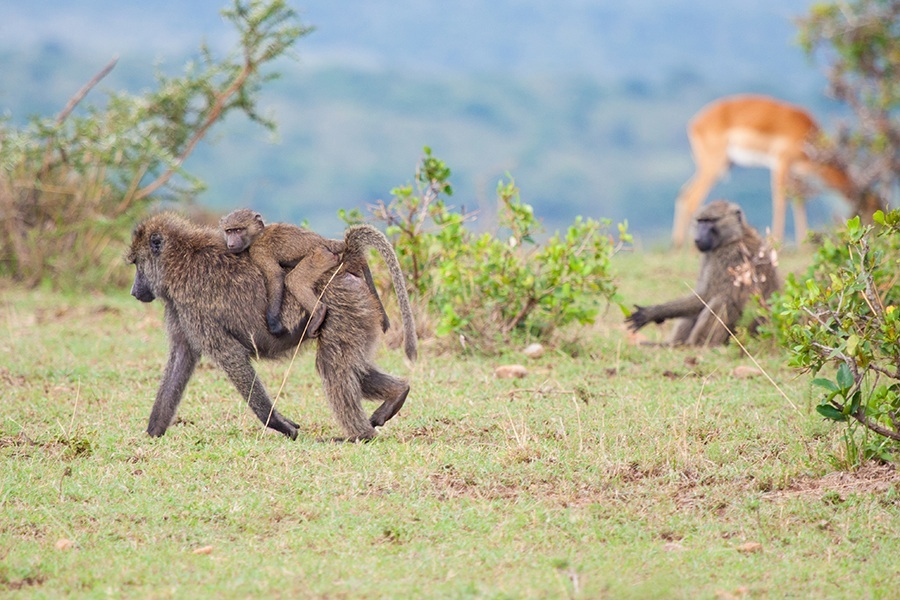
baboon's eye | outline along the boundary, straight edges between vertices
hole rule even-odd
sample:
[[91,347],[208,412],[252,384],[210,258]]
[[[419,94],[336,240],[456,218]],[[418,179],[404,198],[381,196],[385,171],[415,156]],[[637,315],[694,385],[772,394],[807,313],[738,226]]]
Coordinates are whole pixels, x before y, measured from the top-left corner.
[[159,232],[151,234],[149,242],[150,242],[150,249],[153,254],[158,256],[161,252],[163,244],[163,236]]

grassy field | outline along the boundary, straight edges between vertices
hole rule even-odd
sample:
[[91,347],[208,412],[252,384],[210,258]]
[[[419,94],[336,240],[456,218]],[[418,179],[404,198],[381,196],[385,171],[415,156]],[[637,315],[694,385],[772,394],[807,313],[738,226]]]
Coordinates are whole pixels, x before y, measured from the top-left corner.
[[[264,430],[220,372],[204,361],[189,386],[175,426],[160,440],[143,433],[167,352],[160,304],[142,305],[126,292],[100,296],[72,296],[6,287],[0,296],[0,597],[220,597],[761,598],[887,598],[896,593],[896,557],[900,551],[900,487],[892,466],[870,465],[853,472],[841,470],[841,432],[814,412],[808,377],[787,369],[783,352],[756,340],[747,347],[778,386],[762,376],[741,377],[734,368],[754,364],[736,345],[706,351],[637,345],[626,335],[619,312],[612,308],[595,326],[562,332],[557,346],[535,361],[514,350],[499,358],[459,358],[423,344],[417,365],[405,366],[399,350],[383,349],[378,360],[389,372],[410,376],[413,391],[404,409],[372,443],[339,445],[314,440],[337,433],[307,352],[295,362],[267,362],[259,369],[272,395],[290,370],[277,406],[303,426],[296,442]],[[614,258],[625,301],[647,303],[685,293],[696,268],[696,256],[641,252]],[[525,363],[530,375],[518,381],[493,378],[496,365]],[[802,266],[805,256],[785,256],[786,268]],[[645,337],[661,340],[662,328],[652,328]]]

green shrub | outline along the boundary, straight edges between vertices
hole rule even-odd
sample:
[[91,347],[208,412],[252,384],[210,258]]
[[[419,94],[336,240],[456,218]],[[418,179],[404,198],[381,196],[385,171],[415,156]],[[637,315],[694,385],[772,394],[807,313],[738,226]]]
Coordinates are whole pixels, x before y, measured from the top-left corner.
[[[620,244],[629,241],[626,224],[619,225],[619,243],[607,233],[608,221],[578,218],[564,234],[556,233],[540,243],[535,239],[542,229],[531,206],[521,201],[515,182],[510,178],[500,181],[497,188],[498,208],[496,232],[478,234],[467,227],[475,215],[458,211],[447,205],[445,198],[451,196],[450,169],[426,147],[414,183],[393,189],[390,203],[379,202],[371,208],[374,220],[385,224],[408,278],[413,296],[435,321],[435,334],[460,341],[462,347],[488,353],[515,340],[547,336],[557,328],[572,323],[592,323],[603,300],[617,302],[616,287],[610,274],[610,259]],[[362,215],[342,213],[345,220],[359,220]]]
[[[900,288],[897,278],[900,261],[900,210],[887,213],[877,212],[874,218],[879,227],[861,226],[858,216],[849,221],[844,229],[824,239],[807,273],[801,278],[788,276],[783,291],[774,298],[769,332],[791,352],[790,364],[817,375],[824,370],[831,375],[814,379],[813,384],[822,390],[816,409],[824,418],[847,424],[845,439],[853,463],[875,456],[886,457],[900,439]],[[861,426],[867,436],[860,445],[853,432]],[[878,435],[870,439],[870,432]]]

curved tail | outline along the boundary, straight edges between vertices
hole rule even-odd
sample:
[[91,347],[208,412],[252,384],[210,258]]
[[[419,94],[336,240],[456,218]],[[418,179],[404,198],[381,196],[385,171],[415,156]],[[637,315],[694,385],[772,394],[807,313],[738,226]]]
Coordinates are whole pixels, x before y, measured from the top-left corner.
[[364,257],[366,248],[375,248],[388,266],[400,308],[404,334],[405,354],[411,361],[415,361],[417,357],[417,336],[404,275],[395,252],[390,242],[384,234],[373,226],[366,224],[360,224],[349,227],[345,234],[345,242],[349,251]]

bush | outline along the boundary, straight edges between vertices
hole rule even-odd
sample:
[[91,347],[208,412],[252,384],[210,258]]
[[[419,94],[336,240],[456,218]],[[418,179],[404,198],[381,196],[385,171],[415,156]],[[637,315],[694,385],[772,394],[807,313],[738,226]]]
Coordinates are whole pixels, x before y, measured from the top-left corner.
[[[475,215],[453,210],[443,199],[452,195],[449,168],[426,148],[413,183],[393,189],[390,203],[380,202],[370,208],[375,221],[384,223],[409,279],[412,295],[436,322],[435,333],[460,341],[463,348],[489,353],[516,340],[547,336],[557,328],[572,323],[592,323],[603,300],[617,302],[616,287],[610,274],[610,259],[620,244],[629,241],[625,223],[619,226],[619,244],[607,233],[608,221],[578,218],[564,234],[555,233],[540,245],[535,238],[542,230],[531,206],[522,202],[514,181],[509,178],[498,183],[498,231],[478,234],[466,228]],[[345,220],[361,219],[361,215],[342,213]]]
[[257,115],[255,104],[261,84],[275,76],[260,74],[261,67],[286,52],[295,41],[310,30],[297,24],[295,13],[281,0],[234,0],[232,7],[221,12],[241,34],[238,49],[219,63],[202,47],[200,64],[190,64],[179,78],[157,74],[157,90],[138,97],[112,93],[104,107],[89,106],[79,115],[72,113],[79,103],[116,64],[111,62],[69,102],[68,106],[56,118],[38,118],[19,131],[0,121],[0,274],[31,285],[50,278],[58,286],[101,287],[115,282],[115,269],[131,224],[152,200],[190,201],[203,186],[181,168],[184,161],[213,124],[235,109],[271,129],[275,125]]
[[[900,210],[887,213],[877,212],[874,217],[880,228],[862,227],[858,217],[849,221],[845,229],[823,240],[811,266],[802,278],[789,276],[782,292],[773,298],[770,333],[791,352],[790,364],[817,375],[828,367],[829,376],[814,379],[813,384],[822,390],[816,410],[826,419],[847,424],[845,439],[853,463],[875,456],[886,458],[900,440],[900,290],[897,279],[900,256]],[[879,437],[857,444],[854,432],[860,426]]]

